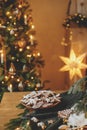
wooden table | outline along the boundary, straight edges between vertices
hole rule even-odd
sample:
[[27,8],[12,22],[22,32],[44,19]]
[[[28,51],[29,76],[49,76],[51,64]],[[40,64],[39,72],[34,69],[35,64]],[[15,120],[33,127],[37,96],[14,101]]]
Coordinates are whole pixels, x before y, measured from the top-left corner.
[[9,122],[10,119],[15,119],[13,118],[17,117],[18,114],[22,112],[22,110],[15,107],[20,103],[20,101],[24,95],[25,95],[30,92],[14,92],[10,93],[8,92],[6,93],[5,93],[0,104],[0,130],[5,130],[5,124]]
[[[30,92],[15,92],[9,93],[11,92],[8,92],[4,93],[4,95],[0,104],[0,130],[5,130],[5,124],[7,124],[8,123],[10,119],[12,119],[16,118],[18,114],[22,112],[24,110],[20,109],[16,108],[16,107],[20,102],[20,101],[24,95],[28,94]],[[64,91],[58,91],[59,93]]]

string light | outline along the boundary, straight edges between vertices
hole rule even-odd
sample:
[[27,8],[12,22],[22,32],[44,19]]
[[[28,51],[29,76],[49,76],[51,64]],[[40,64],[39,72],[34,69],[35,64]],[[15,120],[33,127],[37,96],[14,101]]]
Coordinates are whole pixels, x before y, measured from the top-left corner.
[[22,5],[20,3],[18,7],[21,8],[22,8]]
[[24,15],[24,23],[27,24],[27,15]]
[[8,80],[10,78],[7,76],[5,76],[5,80]]
[[0,52],[1,53],[0,56],[1,60],[1,64],[5,63],[4,62],[4,53],[2,49]]
[[14,76],[12,74],[11,78],[14,79]]
[[9,27],[6,29],[9,31],[12,29]]
[[33,37],[34,36],[30,35],[30,40],[33,40]]
[[4,81],[2,81],[2,84],[4,84]]
[[29,120],[27,123],[27,126],[31,125],[30,124]]
[[14,34],[16,38],[18,35],[17,33]]
[[78,13],[78,15],[76,12],[76,14],[69,16],[65,19],[63,25],[66,27],[70,28],[72,22],[77,24],[79,26],[87,27],[87,23],[86,25],[87,21],[87,20],[86,16],[83,15]]
[[0,24],[0,28],[2,26],[1,22]]
[[19,48],[19,51],[22,52],[23,50],[23,48]]
[[17,59],[17,62],[19,62],[19,59]]
[[20,130],[20,128],[16,128],[15,130]]
[[12,60],[16,59],[14,58],[16,57],[12,57]]
[[38,51],[37,56],[40,56],[40,53]]
[[14,25],[16,25],[16,22],[14,22]]
[[33,29],[36,27],[33,25],[30,27]]
[[31,77],[31,79],[34,79],[34,77]]
[[32,56],[30,54],[26,54],[28,55],[26,56],[30,58]]
[[12,16],[9,16],[9,19],[12,19]]
[[20,78],[17,78],[17,82],[20,82]]
[[34,40],[34,36],[32,35],[30,35],[30,41],[32,46],[34,41],[32,40]]
[[34,52],[33,54],[34,58],[36,55]]
[[10,14],[9,10],[8,12],[7,10],[6,15],[9,16]]
[[66,28],[65,32],[66,30],[65,35],[62,40],[61,45],[66,46],[70,45],[70,44],[72,40],[72,33],[71,28]]
[[27,46],[26,49],[29,50],[30,48],[30,46]]

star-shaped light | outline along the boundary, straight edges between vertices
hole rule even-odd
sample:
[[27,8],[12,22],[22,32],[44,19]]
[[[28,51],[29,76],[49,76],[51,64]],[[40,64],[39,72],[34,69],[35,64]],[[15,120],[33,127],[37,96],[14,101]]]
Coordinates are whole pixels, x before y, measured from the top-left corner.
[[69,71],[70,79],[73,79],[75,75],[79,76],[81,79],[82,76],[81,69],[86,69],[87,68],[87,64],[82,63],[82,62],[86,55],[86,53],[84,53],[81,55],[77,57],[76,56],[74,51],[72,50],[71,50],[69,58],[61,56],[60,55],[60,59],[66,64],[59,70],[62,71]]

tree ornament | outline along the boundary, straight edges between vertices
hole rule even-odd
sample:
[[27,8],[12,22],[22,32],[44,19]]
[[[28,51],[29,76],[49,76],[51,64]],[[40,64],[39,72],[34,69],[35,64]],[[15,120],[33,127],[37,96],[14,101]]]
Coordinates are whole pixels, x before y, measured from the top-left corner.
[[3,64],[4,62],[4,72],[6,72],[6,55],[5,50],[4,39],[0,34],[0,63]]
[[1,64],[5,63],[4,62],[4,53],[2,49],[0,52],[0,56]]
[[24,22],[26,26],[27,24],[27,15],[25,13],[24,18]]
[[26,41],[22,38],[21,40],[17,42],[17,43],[20,48],[24,48],[26,45]]
[[25,65],[23,65],[23,72],[27,72],[28,71],[28,67]]
[[17,15],[19,12],[18,8],[16,8],[13,12],[14,15]]
[[30,41],[31,45],[34,45],[34,36],[32,35],[30,35]]
[[15,75],[16,70],[14,65],[11,61],[11,64],[9,70],[9,74],[14,75]]
[[11,12],[7,11],[6,14],[9,18],[10,14],[11,16]]
[[22,13],[21,15],[21,11],[19,11],[16,17],[19,19],[17,20],[20,20]]
[[4,20],[1,19],[3,18],[0,18],[0,28],[6,28],[5,24],[4,26],[5,22]]
[[28,22],[29,24],[32,23],[33,20],[31,14],[29,14],[28,18]]
[[37,83],[36,86],[37,89],[40,89],[41,87],[41,83]]
[[23,83],[22,82],[21,80],[18,85],[18,89],[21,91],[23,91],[24,87]]
[[12,30],[14,29],[10,30],[10,34],[13,35],[14,34],[14,30]]
[[8,81],[9,80],[9,76],[7,75],[5,75],[4,79],[5,77],[5,81]]
[[12,90],[13,88],[12,84],[9,84],[8,87],[8,91],[10,92],[14,91]]

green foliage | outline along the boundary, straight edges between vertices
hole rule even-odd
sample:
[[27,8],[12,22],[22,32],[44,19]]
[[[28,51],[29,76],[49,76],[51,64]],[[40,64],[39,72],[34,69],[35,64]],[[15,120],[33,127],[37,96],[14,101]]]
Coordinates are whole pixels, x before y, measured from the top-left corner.
[[64,21],[63,25],[68,28],[70,28],[73,24],[73,23],[77,25],[79,26],[77,27],[87,27],[87,17],[84,15],[78,13],[78,15],[76,12],[76,14],[68,16]]
[[86,92],[87,90],[87,76],[86,76],[82,78],[77,81],[72,85],[68,91],[68,93],[70,93],[74,94],[80,92]]
[[71,94],[69,93],[74,94],[81,92],[84,94],[83,98],[77,102],[76,107],[75,105],[75,110],[77,113],[77,114],[82,111],[85,113],[85,114],[87,118],[87,76],[86,76],[82,78],[77,81],[72,85],[68,91],[68,94]]
[[[22,109],[24,110],[22,114],[21,112],[18,116],[18,118],[14,119],[13,119],[9,122],[10,123],[6,125],[6,130],[15,130],[16,128],[20,128],[22,130],[42,130],[42,129],[40,126],[39,128],[37,124],[39,122],[43,122],[45,124],[45,128],[43,129],[48,130],[56,130],[58,129],[58,125],[59,127],[63,122],[62,118],[59,118],[58,115],[58,111],[67,109],[72,107],[75,103],[80,102],[80,101],[84,95],[82,93],[72,94],[68,94],[66,91],[65,93],[61,93],[61,97],[62,101],[60,104],[55,107],[50,109],[46,109],[40,110],[40,109],[35,111],[31,111],[26,108],[26,107],[21,104],[19,104],[18,103],[17,108]],[[36,117],[38,120],[38,122],[37,123],[33,121],[31,119],[32,117]],[[52,121],[52,123],[49,123],[49,121]]]
[[1,82],[4,78],[4,75],[0,76],[0,80]]
[[[38,90],[37,85],[37,83],[40,83],[42,86],[41,76],[41,72],[39,71],[44,65],[44,61],[41,55],[38,51],[37,46],[38,45],[36,40],[35,39],[35,31],[33,27],[33,20],[31,14],[32,9],[31,11],[30,5],[28,0],[5,0],[1,0],[0,5],[0,49],[4,56],[3,59],[2,63],[0,64],[0,92],[2,92],[2,89],[3,87],[8,89],[5,91],[18,91],[22,90],[26,91],[33,90]],[[12,87],[12,90],[10,90],[9,85],[13,86]],[[22,83],[21,85],[20,87],[20,83]],[[1,61],[1,56],[0,59]],[[33,72],[31,71],[34,70]]]

